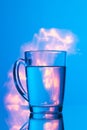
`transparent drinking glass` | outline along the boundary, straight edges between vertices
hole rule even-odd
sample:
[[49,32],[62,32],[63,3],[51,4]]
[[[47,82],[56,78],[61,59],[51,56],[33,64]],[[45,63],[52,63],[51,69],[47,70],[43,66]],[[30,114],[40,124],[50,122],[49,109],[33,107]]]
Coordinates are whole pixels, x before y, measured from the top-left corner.
[[[36,113],[55,113],[62,112],[63,103],[65,86],[66,60],[66,51],[48,50],[41,50],[37,51],[24,51],[25,57],[24,59],[19,59],[15,62],[13,70],[13,76],[15,85],[18,91],[21,95],[23,97],[29,102],[29,107],[31,112]],[[19,75],[20,69],[20,65],[23,63],[26,74],[25,79],[26,77],[26,81],[27,93],[25,90],[23,85],[21,81],[21,76]]]

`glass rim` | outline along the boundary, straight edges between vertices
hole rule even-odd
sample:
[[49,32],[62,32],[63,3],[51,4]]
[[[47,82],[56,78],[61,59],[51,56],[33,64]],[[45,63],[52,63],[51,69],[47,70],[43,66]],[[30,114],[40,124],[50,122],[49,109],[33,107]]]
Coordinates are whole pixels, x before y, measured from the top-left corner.
[[28,50],[30,51],[25,51],[24,53],[37,52],[58,52],[63,53],[67,53],[67,51],[61,50]]

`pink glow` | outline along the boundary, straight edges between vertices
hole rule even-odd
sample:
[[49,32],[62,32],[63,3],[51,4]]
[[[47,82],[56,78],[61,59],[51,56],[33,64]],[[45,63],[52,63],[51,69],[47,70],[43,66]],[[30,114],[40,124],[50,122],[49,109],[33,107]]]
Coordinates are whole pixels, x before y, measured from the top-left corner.
[[23,107],[19,105],[7,105],[7,108],[9,112],[10,113],[9,118],[7,121],[7,123],[8,123],[10,127],[9,126],[9,130],[19,130],[22,126],[24,123],[25,122],[29,119],[29,114],[30,114],[28,109],[26,110],[27,109],[23,109]]
[[[12,71],[9,71],[8,76],[10,80],[6,83],[5,84],[8,88],[9,93],[6,95],[5,100],[6,107],[8,111],[9,115],[9,118],[7,119],[7,123],[9,126],[9,130],[19,130],[24,123],[25,122],[27,121],[29,117],[29,113],[30,113],[28,109],[28,103],[20,96],[16,89],[14,84]],[[23,106],[26,106],[27,108],[27,109],[23,109]],[[23,77],[22,80],[24,79]]]
[[45,88],[47,89],[51,89],[49,88],[52,87],[53,81],[52,83],[52,78],[53,68],[48,69],[50,68],[46,69],[44,69],[43,74],[43,83],[45,84]]
[[59,124],[58,120],[54,120],[50,122],[46,122],[44,125],[44,130],[58,130],[59,126]]
[[76,36],[71,32],[67,30],[59,29],[51,28],[53,29],[47,29],[41,28],[38,34],[34,34],[33,40],[31,42],[27,43],[21,47],[22,49],[22,54],[24,51],[31,50],[65,50],[69,53],[74,53],[76,48],[75,47],[76,44],[75,44],[77,40]]
[[[8,76],[9,80],[10,79],[6,84],[5,82],[6,87],[7,85],[8,87],[9,92],[5,98],[5,103],[8,104],[22,105],[28,105],[28,103],[20,96],[15,87],[13,79],[13,75],[12,71],[9,71]],[[24,82],[24,78],[22,77],[21,81],[22,79],[22,82]],[[22,73],[21,71],[22,75],[24,75],[23,71]]]
[[43,70],[43,81],[44,85],[48,92],[48,93],[51,92],[51,101],[52,99],[55,105],[59,104],[59,99],[58,101],[59,93],[60,79],[60,78],[57,72],[56,71],[55,72],[53,68],[50,68]]

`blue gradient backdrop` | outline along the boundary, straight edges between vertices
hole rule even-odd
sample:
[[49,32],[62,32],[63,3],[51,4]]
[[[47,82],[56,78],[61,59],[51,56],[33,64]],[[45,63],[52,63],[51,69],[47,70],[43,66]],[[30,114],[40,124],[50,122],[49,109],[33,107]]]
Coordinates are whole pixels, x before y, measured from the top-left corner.
[[[52,27],[56,28],[65,29],[71,30],[74,34],[76,34],[79,40],[77,44],[77,48],[80,48],[81,52],[81,56],[80,54],[69,56],[67,59],[67,70],[66,87],[64,105],[66,106],[71,105],[75,106],[76,105],[82,106],[83,105],[87,105],[87,53],[87,1],[85,0],[60,0],[62,1],[54,0],[24,0],[2,0],[4,1],[0,1],[0,107],[3,106],[3,110],[2,108],[1,110],[3,113],[4,109],[3,99],[7,91],[6,87],[3,86],[7,79],[7,73],[11,66],[20,54],[20,48],[24,43],[32,40],[33,34],[38,32],[41,27],[48,28],[52,28]],[[1,113],[0,116],[2,116]]]

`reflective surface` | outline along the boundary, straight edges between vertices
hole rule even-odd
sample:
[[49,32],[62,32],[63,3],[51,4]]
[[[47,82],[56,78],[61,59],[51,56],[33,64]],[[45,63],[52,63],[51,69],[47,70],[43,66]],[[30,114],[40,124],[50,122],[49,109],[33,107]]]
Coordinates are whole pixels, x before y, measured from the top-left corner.
[[58,114],[30,114],[29,120],[19,129],[21,130],[25,130],[23,129],[28,130],[36,130],[34,129],[39,130],[64,130],[63,119],[62,114],[56,115]]
[[1,106],[0,107],[0,130],[86,130],[87,128],[87,106],[64,106],[63,113],[59,115],[53,115],[49,114],[41,115],[36,114],[32,115],[31,113],[31,116],[27,105],[20,105],[22,106],[16,105],[10,105],[12,104],[5,106],[5,108]]

